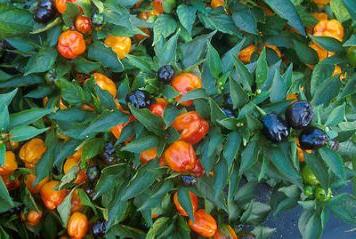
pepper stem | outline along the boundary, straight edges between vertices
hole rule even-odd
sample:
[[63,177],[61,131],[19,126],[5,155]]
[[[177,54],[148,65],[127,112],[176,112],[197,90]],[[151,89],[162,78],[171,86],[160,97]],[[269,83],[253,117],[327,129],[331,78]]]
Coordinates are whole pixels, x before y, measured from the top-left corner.
[[266,112],[261,108],[257,105],[256,104],[254,105],[259,113],[263,116],[267,115],[266,114]]

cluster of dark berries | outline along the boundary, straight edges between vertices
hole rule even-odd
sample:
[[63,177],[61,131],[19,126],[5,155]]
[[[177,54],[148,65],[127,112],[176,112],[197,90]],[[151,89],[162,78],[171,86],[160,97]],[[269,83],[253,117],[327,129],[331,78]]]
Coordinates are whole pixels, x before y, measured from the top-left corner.
[[52,20],[56,16],[57,12],[54,4],[53,1],[49,0],[43,0],[41,1],[40,1],[36,10],[35,9],[34,20],[37,22],[45,24]]
[[263,130],[264,135],[270,140],[275,143],[279,143],[288,137],[290,129],[290,127],[298,130],[302,130],[299,136],[299,143],[301,148],[305,150],[311,149],[315,149],[319,148],[323,146],[328,142],[328,138],[325,132],[320,129],[310,126],[309,126],[313,118],[313,112],[310,104],[304,101],[298,101],[291,104],[287,109],[285,113],[285,117],[286,121],[281,118],[281,117],[274,113],[267,114],[262,118]]

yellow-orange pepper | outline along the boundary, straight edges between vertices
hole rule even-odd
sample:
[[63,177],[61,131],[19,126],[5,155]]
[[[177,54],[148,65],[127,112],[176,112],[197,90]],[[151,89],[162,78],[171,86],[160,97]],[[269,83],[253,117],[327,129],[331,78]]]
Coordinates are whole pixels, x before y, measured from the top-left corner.
[[[176,208],[178,212],[181,216],[187,217],[188,215],[188,214],[184,209],[179,201],[178,197],[178,193],[176,191],[173,196],[173,201]],[[190,199],[193,211],[193,215],[197,209],[198,211],[198,202],[199,204],[198,198],[193,192],[189,192]]]
[[313,0],[313,2],[319,6],[323,6],[329,4],[330,0]]
[[116,84],[109,78],[103,74],[99,73],[94,73],[93,76],[96,84],[102,89],[107,91],[114,97],[116,97],[117,93],[117,91]]
[[31,210],[30,211],[21,215],[22,220],[25,221],[27,225],[34,226],[38,225],[41,220],[42,216],[42,212],[41,211]]
[[119,59],[121,59],[125,58],[128,53],[130,52],[131,48],[131,40],[129,37],[119,36],[114,36],[110,35],[106,37],[104,44],[109,47],[115,52]]
[[61,189],[63,190],[56,190],[57,186],[59,185],[59,181],[53,180],[44,184],[40,190],[40,195],[43,203],[48,209],[52,210],[62,203],[67,194],[67,190]]
[[216,221],[210,214],[206,213],[203,209],[200,209],[195,212],[194,219],[194,221],[190,220],[189,221],[188,223],[191,229],[198,234],[203,237],[209,238],[210,237],[214,236],[217,230],[217,225]]
[[342,41],[344,36],[344,29],[342,24],[338,21],[334,19],[330,20],[322,20],[317,23],[314,28],[314,36],[321,36],[334,38],[338,40],[338,41]]
[[43,140],[39,138],[33,138],[22,146],[19,153],[19,156],[24,163],[27,168],[33,168],[36,164],[42,157],[45,152],[46,152],[47,148]]
[[309,47],[310,47],[315,50],[318,56],[319,60],[320,61],[321,61],[329,57],[334,55],[334,52],[328,51],[325,49],[321,47],[317,44],[313,42],[312,41],[309,45]]
[[[184,72],[177,75],[173,78],[171,82],[171,86],[177,91],[179,92],[180,96],[177,97],[177,101],[178,100],[184,95],[190,91],[197,89],[202,88],[202,83],[201,79],[197,76],[191,73]],[[193,104],[191,100],[183,102],[180,103],[185,106],[189,106]]]
[[278,47],[274,45],[269,44],[265,44],[265,47],[272,49],[277,55],[280,59],[282,56],[282,54]]
[[86,43],[83,36],[80,32],[72,30],[68,30],[66,31],[61,33],[58,39],[57,48],[59,54],[65,58],[70,59],[74,59],[83,54],[86,50]]
[[251,60],[251,58],[253,54],[256,50],[256,46],[252,44],[249,45],[245,48],[240,51],[238,56],[240,60],[244,63],[249,63]]
[[157,157],[157,148],[155,147],[148,149],[140,153],[140,159],[142,164],[145,164],[154,159]]
[[73,239],[81,239],[85,237],[87,235],[89,227],[89,222],[87,217],[85,214],[78,212],[74,212],[70,217],[68,221],[67,228],[67,232],[69,236]]
[[55,0],[55,6],[58,12],[62,14],[66,11],[67,8],[66,3],[69,2],[73,3],[77,1],[75,0]]
[[216,8],[224,6],[224,0],[211,0],[210,4],[212,8]]
[[[76,166],[79,167],[80,159],[80,157],[76,157],[72,156],[70,158],[69,156],[64,164],[63,169],[63,170],[66,175],[72,168]],[[79,169],[79,171],[77,174],[77,176],[74,182],[76,184],[81,184],[85,182],[87,178],[86,175],[86,173],[84,169]]]
[[154,114],[160,117],[163,117],[166,106],[167,108],[168,102],[163,98],[156,98],[154,103],[149,106],[149,110]]
[[341,80],[345,80],[346,78],[346,73],[347,72],[343,73],[341,67],[337,65],[336,64],[333,72],[333,76],[338,75],[340,75],[339,79]]
[[5,155],[5,159],[3,164],[0,168],[0,175],[2,176],[6,176],[12,174],[18,167],[18,166],[15,155],[12,151],[6,151]]
[[48,177],[46,177],[39,182],[39,183],[35,185],[33,184],[36,178],[37,177],[33,174],[27,174],[29,175],[25,175],[24,182],[29,191],[33,194],[34,194],[38,193],[44,184],[48,182]]

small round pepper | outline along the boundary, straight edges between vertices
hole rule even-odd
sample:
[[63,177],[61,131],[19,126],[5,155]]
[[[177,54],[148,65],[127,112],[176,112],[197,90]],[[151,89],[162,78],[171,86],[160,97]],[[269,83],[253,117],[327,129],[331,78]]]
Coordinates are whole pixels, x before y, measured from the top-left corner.
[[334,55],[334,52],[328,51],[317,44],[313,42],[309,44],[309,47],[316,51],[317,55],[318,55],[319,61],[321,61],[325,59]]
[[344,29],[342,24],[338,21],[334,19],[330,19],[332,20],[322,20],[317,23],[314,27],[314,36],[321,36],[334,38],[338,40],[338,41],[342,41],[344,36]]
[[155,147],[148,149],[140,153],[140,159],[142,164],[145,164],[154,159],[157,157],[157,148]]
[[75,26],[76,30],[83,34],[87,34],[91,33],[92,29],[92,23],[90,18],[85,16],[77,16],[76,20],[75,21]]
[[78,191],[79,190],[75,189],[72,195],[71,200],[71,210],[72,214],[74,212],[80,211],[82,209],[82,205],[81,200],[79,196]]
[[163,98],[156,98],[154,103],[149,106],[149,110],[155,115],[160,116],[158,117],[163,117],[166,106],[167,108],[168,102]]
[[210,4],[212,8],[214,8],[223,7],[224,5],[224,0],[211,0]]
[[18,167],[18,166],[15,155],[12,151],[6,151],[5,155],[5,159],[3,164],[0,168],[0,175],[3,176],[9,175],[13,173]]
[[18,178],[14,178],[9,175],[1,175],[1,177],[6,187],[9,191],[17,189],[19,186],[20,188],[20,180],[19,182]]
[[302,175],[303,181],[306,185],[310,185],[315,186],[320,184],[319,180],[317,178],[312,170],[309,166],[305,165],[302,169]]
[[70,217],[68,221],[67,228],[67,232],[69,236],[73,239],[81,239],[85,237],[87,235],[89,227],[89,223],[88,219],[86,215],[80,212],[74,212]]
[[67,195],[67,191],[63,189],[64,190],[56,190],[56,188],[59,184],[61,182],[54,180],[53,180],[44,184],[40,190],[40,195],[43,202],[46,207],[51,210],[55,209],[59,205],[60,205],[66,196]]
[[180,115],[175,119],[172,125],[172,127],[176,129],[181,134],[180,139],[187,142],[191,144],[195,144],[202,140],[208,132],[209,130],[209,123],[202,118],[200,116],[197,112],[193,111],[189,112],[187,112]]
[[24,163],[27,168],[33,168],[36,164],[42,157],[45,152],[46,152],[47,148],[43,140],[39,138],[33,138],[22,146],[19,153],[19,156]]
[[240,51],[238,56],[240,60],[244,63],[249,63],[251,60],[251,58],[253,54],[256,50],[256,46],[252,44],[249,45],[245,48]]
[[[173,78],[171,82],[171,86],[177,91],[179,92],[180,96],[178,96],[176,100],[178,100],[184,95],[190,91],[197,89],[202,88],[202,80],[197,76],[191,73],[184,72],[177,75]],[[192,101],[190,99],[189,101],[181,102],[180,103],[185,106],[189,106],[192,105]]]
[[38,184],[34,185],[34,184],[36,177],[34,174],[27,174],[29,175],[25,175],[24,182],[29,191],[33,194],[40,192],[40,190],[44,184],[48,182],[48,177],[46,177],[39,182]]
[[116,36],[108,35],[105,40],[105,45],[111,48],[115,52],[119,59],[124,59],[131,49],[131,39],[128,37],[120,36]]
[[238,239],[238,235],[237,237],[236,233],[233,228],[229,225],[221,225],[223,226],[219,226],[219,228],[215,234],[213,238],[214,239]]
[[76,2],[76,0],[55,0],[55,6],[58,12],[62,14],[66,11],[67,7],[67,5],[66,7],[67,2],[71,2],[72,3]]
[[[69,173],[69,172],[72,168],[76,166],[79,167],[80,159],[80,157],[78,157],[70,156],[72,157],[68,157],[64,164],[63,169],[63,170],[65,174]],[[81,184],[85,182],[87,178],[86,175],[86,173],[84,169],[79,169],[76,179],[74,181],[75,184]]]
[[210,237],[214,236],[217,230],[217,225],[216,221],[211,215],[207,213],[202,209],[195,211],[194,218],[194,222],[190,219],[188,223],[191,229],[198,234],[203,237],[209,238]]
[[328,143],[328,137],[324,131],[320,129],[314,127],[310,127],[302,131],[299,136],[299,143],[300,147],[304,150],[312,150],[317,149],[322,147]]
[[297,101],[290,104],[285,113],[285,117],[287,122],[292,128],[297,129],[301,129],[306,127],[311,123],[314,114],[311,106],[308,102],[304,101]]
[[117,93],[117,88],[115,83],[109,78],[103,74],[99,73],[94,73],[93,76],[96,84],[102,89],[107,91],[114,97],[116,97]]
[[332,192],[330,188],[327,189],[327,192],[324,188],[320,187],[317,187],[315,190],[315,197],[318,201],[325,202],[329,201],[332,197]]
[[323,6],[329,4],[330,0],[313,0],[313,2],[319,6]]
[[[173,196],[173,201],[176,208],[178,212],[181,216],[187,217],[188,215],[188,214],[184,209],[179,201],[178,196],[178,192],[175,192]],[[192,207],[193,211],[193,215],[194,213],[198,208],[198,198],[193,192],[189,192],[190,200]]]
[[27,225],[34,226],[38,225],[40,223],[42,216],[43,215],[41,211],[31,210],[23,215],[22,216],[23,220],[25,221]]
[[153,8],[155,12],[155,15],[158,15],[163,13],[164,12],[163,3],[164,0],[153,0],[152,3]]
[[270,113],[265,115],[262,119],[263,128],[263,132],[266,137],[267,138],[274,143],[279,143],[288,137],[289,133],[289,128],[286,122],[280,117],[276,114],[274,113]]
[[86,43],[83,36],[80,32],[72,30],[68,30],[61,33],[58,39],[57,48],[57,49],[61,56],[68,59],[74,59],[83,54],[86,50]]

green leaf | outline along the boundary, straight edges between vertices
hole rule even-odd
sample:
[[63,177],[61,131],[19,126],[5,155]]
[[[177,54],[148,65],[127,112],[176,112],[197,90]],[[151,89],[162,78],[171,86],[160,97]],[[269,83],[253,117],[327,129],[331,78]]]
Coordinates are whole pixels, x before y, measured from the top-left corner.
[[73,190],[65,197],[65,198],[59,206],[58,204],[57,210],[60,216],[62,223],[63,226],[66,226],[68,222],[71,210],[71,202]]
[[346,223],[353,225],[356,223],[356,200],[355,196],[348,194],[343,193],[345,194],[340,194],[332,198],[328,206],[336,217],[340,219]]
[[30,126],[19,126],[10,130],[9,135],[10,133],[10,140],[15,142],[19,142],[27,140],[32,138],[48,130],[50,128],[46,128],[40,129]]
[[121,148],[122,151],[127,151],[135,153],[139,153],[145,150],[155,147],[157,147],[159,143],[159,141],[158,137],[150,135],[142,137],[141,137],[133,141]]
[[255,72],[256,76],[256,84],[258,89],[261,89],[262,86],[267,79],[268,77],[268,66],[266,58],[266,48],[264,48],[257,61],[256,70]]
[[329,51],[336,52],[340,52],[344,51],[343,46],[342,48],[342,43],[335,39],[330,37],[316,36],[312,36],[312,35],[310,36],[312,40],[323,48]]
[[335,126],[342,122],[345,118],[345,104],[343,104],[339,106],[334,108],[328,116],[327,120],[325,124],[327,126]]
[[183,27],[186,29],[189,34],[191,34],[194,22],[195,22],[196,16],[196,11],[197,11],[195,7],[186,5],[184,4],[182,4],[178,6],[177,11],[178,18]]
[[17,76],[7,80],[8,81],[0,81],[0,88],[5,88],[18,87],[34,85],[39,84],[44,82],[44,80],[42,77],[32,74],[34,75],[29,75],[25,76],[21,75],[22,76]]
[[264,0],[272,9],[275,12],[281,17],[286,20],[287,20],[289,25],[294,28],[301,34],[305,36],[305,32],[304,27],[294,5],[292,4],[290,0]]
[[164,230],[170,224],[166,223],[171,219],[167,217],[159,217],[155,222],[150,228],[150,229],[147,234],[145,239],[156,239],[158,235],[162,234],[160,232]]
[[152,63],[151,65],[152,59],[149,57],[144,57],[132,55],[127,55],[126,58],[131,66],[138,69],[142,72],[149,73],[153,73],[153,68]]
[[113,111],[111,112],[104,112],[95,119],[80,135],[80,137],[84,137],[101,132],[105,132],[112,128],[114,126],[118,124],[127,122],[129,117],[125,114],[119,111]]
[[159,136],[161,136],[163,134],[164,124],[161,118],[157,116],[152,114],[148,109],[138,109],[130,105],[129,106],[131,112],[135,117],[147,130],[152,132]]
[[231,16],[224,14],[198,14],[200,20],[205,27],[209,29],[233,35],[238,35],[238,30],[231,17]]
[[52,112],[52,109],[32,108],[33,109],[26,110],[16,113],[10,115],[10,128],[13,128],[22,125],[22,126],[31,124],[44,117]]
[[26,10],[17,8],[6,4],[0,3],[0,40],[11,37],[15,36],[17,37],[22,34],[28,33],[31,31],[34,24],[33,18],[33,14],[30,12]]
[[69,27],[73,25],[74,19],[75,21],[76,16],[78,16],[80,12],[80,10],[77,5],[73,3],[68,1],[63,3],[66,4],[66,9],[64,13],[62,15],[63,20],[65,24],[65,25]]
[[239,172],[239,175],[241,175],[252,167],[254,166],[258,159],[259,150],[257,146],[257,142],[255,140],[251,140],[253,141],[250,141],[242,152],[241,155],[241,160]]
[[251,91],[251,85],[253,81],[253,78],[251,74],[247,68],[241,61],[238,57],[236,60],[236,65],[235,63],[237,73],[239,77],[238,80],[243,86],[244,90],[249,91]]
[[96,194],[94,198],[96,199],[97,198],[112,188],[112,182],[114,182],[118,181],[125,172],[126,169],[123,164],[117,164],[105,168],[102,170],[101,175],[95,187],[95,190]]
[[313,70],[311,78],[311,87],[310,85],[311,94],[314,95],[316,91],[324,81],[328,81],[334,69],[334,67],[329,66],[331,65],[326,64],[318,63],[320,64],[316,64]]
[[311,48],[305,44],[299,41],[293,40],[293,48],[295,51],[299,59],[305,64],[314,64],[318,63],[318,57],[316,52]]
[[356,11],[355,4],[353,0],[343,0],[344,5],[348,11],[351,16],[353,20],[356,19]]
[[12,91],[7,93],[1,94],[0,95],[0,106],[9,106],[9,105],[16,94],[17,93],[17,89],[15,89]]
[[117,56],[111,49],[107,47],[102,43],[98,41],[96,41],[90,45],[88,49],[88,58],[98,62],[102,64],[105,67],[107,67],[111,69],[115,72],[122,72],[124,69],[124,67],[120,60],[119,60]]
[[327,169],[325,165],[322,160],[318,157],[316,155],[312,154],[305,153],[304,155],[306,163],[312,170],[315,175],[319,181],[321,185],[324,189],[327,189],[329,185],[329,177]]
[[187,213],[190,219],[193,220],[194,220],[194,217],[193,212],[194,214],[192,202],[190,196],[189,191],[188,189],[184,187],[180,187],[178,190],[178,200],[180,204],[181,204],[183,208]]
[[90,61],[85,58],[81,57],[77,58],[73,61],[73,62],[75,66],[76,71],[83,73],[88,74],[94,71],[99,69],[100,68],[100,64],[96,62]]
[[215,200],[219,200],[220,195],[225,193],[224,192],[223,190],[227,182],[229,171],[228,166],[225,160],[220,160],[216,166],[215,169],[215,175],[213,188],[215,192]]
[[8,109],[8,106],[4,105],[0,105],[0,131],[3,131],[7,130],[10,124],[10,117]]
[[0,213],[8,211],[11,208],[15,206],[13,201],[8,191],[4,182],[3,181],[2,177],[0,177],[0,209]]
[[82,88],[77,84],[66,80],[62,78],[55,81],[56,85],[60,88],[61,92],[61,95],[65,101],[69,103],[69,104],[80,105],[84,102],[85,102],[88,96],[87,96]]
[[216,78],[218,78],[221,73],[223,68],[222,66],[222,62],[220,58],[219,54],[215,48],[210,44],[212,43],[208,43],[207,54],[207,61],[211,74]]
[[3,143],[1,143],[0,146],[0,165],[2,166],[4,163],[6,155],[6,145]]
[[318,150],[321,156],[324,161],[335,175],[341,179],[344,180],[346,180],[346,176],[345,167],[342,159],[340,155],[339,155],[335,152],[329,149],[329,148],[324,147]]
[[154,39],[153,44],[155,45],[161,37],[164,37],[165,38],[169,36],[173,33],[174,33],[177,27],[177,24],[175,20],[169,15],[163,14],[159,16],[154,23],[153,29],[154,35]]
[[87,160],[91,159],[100,154],[103,150],[105,144],[105,140],[101,138],[92,138],[85,142],[81,149],[83,149],[81,157],[82,162],[86,162]]
[[326,79],[321,85],[319,85],[315,92],[315,93],[311,102],[315,106],[323,104],[325,105],[329,104],[329,102],[337,96],[340,88],[341,87],[341,83],[339,79],[339,76],[334,76],[334,77]]
[[179,101],[179,102],[190,101],[188,100],[204,99],[208,98],[207,94],[205,90],[206,89],[199,88],[201,89],[197,89],[187,92]]
[[251,11],[250,9],[246,8],[242,9],[237,11],[238,12],[233,12],[232,17],[232,19],[237,27],[241,30],[249,33],[257,35],[257,23],[255,17]]
[[56,60],[58,53],[57,55],[57,50],[52,48],[42,48],[39,52],[31,57],[28,61],[25,67],[25,76],[34,73],[40,73],[45,72],[51,69],[53,66]]
[[232,168],[233,161],[236,157],[239,151],[241,143],[241,137],[239,133],[235,131],[228,134],[226,139],[226,143],[224,144],[223,155],[229,168]]
[[281,76],[278,70],[276,70],[273,78],[273,82],[271,88],[270,99],[272,103],[278,102],[284,100],[286,97],[287,91],[288,89],[285,81]]
[[344,4],[343,0],[333,0],[331,1],[330,2],[330,7],[332,11],[338,20],[342,22],[349,20],[351,17],[347,9]]
[[162,66],[170,64],[173,64],[176,60],[177,40],[178,42],[179,31],[177,31],[177,33],[170,38],[167,42],[165,42],[162,48],[158,48],[158,46],[159,44],[156,45],[154,49],[159,62],[159,65]]
[[320,238],[322,233],[322,228],[320,216],[315,211],[309,218],[306,223],[305,228],[306,229],[302,232],[303,236],[303,239],[311,239]]
[[245,42],[246,39],[244,38],[239,42],[232,48],[227,52],[225,54],[222,59],[223,72],[226,73],[232,70],[235,62],[235,60],[242,47]]
[[45,143],[47,148],[47,150],[40,161],[37,163],[35,168],[36,176],[35,184],[37,184],[43,179],[49,175],[52,169],[55,158],[56,153],[55,155],[56,146],[58,145],[58,141],[57,136],[54,131],[55,130],[51,130],[47,135]]
[[247,103],[249,98],[248,96],[239,83],[232,79],[230,79],[229,82],[230,95],[233,103],[233,108],[235,109],[241,107]]

